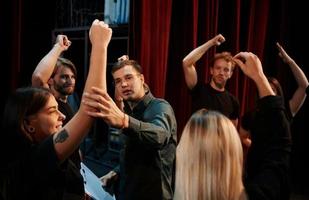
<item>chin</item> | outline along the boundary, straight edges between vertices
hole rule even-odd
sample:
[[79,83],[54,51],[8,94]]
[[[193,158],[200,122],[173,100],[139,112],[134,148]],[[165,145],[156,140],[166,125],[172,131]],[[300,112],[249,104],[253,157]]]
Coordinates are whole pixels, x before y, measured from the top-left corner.
[[66,95],[72,95],[74,92],[74,90],[70,91],[66,91],[66,93],[65,91]]
[[130,97],[123,97],[123,100],[126,101],[130,101]]

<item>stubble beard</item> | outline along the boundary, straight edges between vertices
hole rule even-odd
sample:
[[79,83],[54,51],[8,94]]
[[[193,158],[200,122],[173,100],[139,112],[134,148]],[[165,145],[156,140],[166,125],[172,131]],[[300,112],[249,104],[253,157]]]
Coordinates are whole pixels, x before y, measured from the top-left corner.
[[69,90],[68,90],[66,86],[59,86],[58,84],[56,88],[55,86],[55,90],[61,94],[61,95],[66,96],[73,94],[75,89],[75,86],[73,86],[73,88]]
[[213,77],[212,81],[213,79],[213,82],[217,88],[222,89],[225,87],[226,83],[226,81],[216,81],[216,78]]

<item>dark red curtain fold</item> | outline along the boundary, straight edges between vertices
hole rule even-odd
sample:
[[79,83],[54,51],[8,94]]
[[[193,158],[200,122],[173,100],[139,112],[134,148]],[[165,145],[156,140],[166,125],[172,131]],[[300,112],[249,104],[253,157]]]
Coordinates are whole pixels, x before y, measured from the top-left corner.
[[[254,1],[250,1],[248,19],[249,19],[247,27],[247,34],[248,36],[247,41],[247,45],[246,51],[250,51],[256,54],[260,59],[263,64],[264,57],[264,51],[265,47],[266,35],[270,13],[269,12],[269,6],[270,2],[266,0],[260,1],[252,0]],[[239,97],[241,100],[241,112],[242,114],[246,111],[253,108],[255,104],[256,98],[251,98],[256,96],[255,84],[250,80],[246,77],[242,77],[245,79],[243,82],[244,89]]]
[[134,50],[130,50],[130,55],[133,59],[137,59],[143,68],[145,79],[154,94],[159,97],[165,97],[165,86],[167,73],[167,66],[168,52],[171,22],[172,4],[172,0],[158,0],[156,1],[133,1],[132,4],[138,7],[133,9],[137,11],[133,15],[134,27],[130,27],[138,36],[133,36],[134,40],[133,49]]

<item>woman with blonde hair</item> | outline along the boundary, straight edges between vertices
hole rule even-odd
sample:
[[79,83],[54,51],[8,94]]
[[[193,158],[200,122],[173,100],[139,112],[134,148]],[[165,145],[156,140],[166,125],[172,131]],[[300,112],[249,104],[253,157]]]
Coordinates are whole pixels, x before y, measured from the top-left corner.
[[242,181],[242,170],[243,156],[241,143],[236,128],[228,118],[216,111],[208,111],[204,108],[194,113],[184,128],[183,134],[178,146],[177,150],[176,167],[177,165],[175,199],[239,199],[244,193],[244,187]]

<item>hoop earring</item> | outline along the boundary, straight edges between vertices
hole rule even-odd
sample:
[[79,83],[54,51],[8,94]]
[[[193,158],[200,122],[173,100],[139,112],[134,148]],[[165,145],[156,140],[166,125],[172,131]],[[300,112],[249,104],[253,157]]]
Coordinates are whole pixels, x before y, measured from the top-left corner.
[[29,131],[30,133],[34,133],[35,132],[35,128],[33,127],[29,127]]

